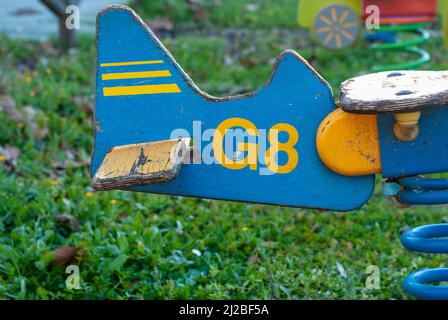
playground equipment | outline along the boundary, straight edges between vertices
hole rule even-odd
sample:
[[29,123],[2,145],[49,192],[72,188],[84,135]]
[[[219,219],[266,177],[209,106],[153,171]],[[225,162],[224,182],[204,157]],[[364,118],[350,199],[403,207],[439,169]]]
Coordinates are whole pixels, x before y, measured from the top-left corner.
[[[336,108],[330,85],[295,51],[285,51],[279,58],[269,81],[261,89],[243,96],[220,98],[209,96],[198,88],[153,33],[132,10],[124,6],[112,6],[99,13],[98,20],[95,131],[95,144],[91,168],[93,187],[98,190],[118,189],[154,193],[342,211],[354,210],[367,202],[373,193],[376,174],[381,174],[385,180],[384,192],[398,203],[419,204],[435,204],[448,202],[448,181],[423,179],[420,175],[448,171],[448,108],[448,72],[399,71],[375,73],[347,80],[341,87],[340,102]],[[433,272],[413,275],[405,281],[405,290],[422,297],[448,299],[448,287],[435,287],[424,284],[429,280],[448,281],[448,269],[438,269]],[[446,246],[446,241],[418,238],[448,235],[446,224],[426,232],[417,231],[403,235],[405,245],[412,250],[426,249],[426,243],[434,244],[439,249]],[[416,287],[439,292],[437,296],[423,295]],[[408,244],[424,243],[416,247]]]
[[[406,231],[401,237],[403,245],[409,250],[412,251],[427,253],[448,253],[448,239],[443,239],[448,233],[448,224],[436,224],[416,228]],[[446,281],[446,276],[448,272],[448,268],[439,268],[435,269],[429,269],[418,271],[406,277],[404,281],[404,287],[406,291],[415,296],[427,299],[448,299],[446,287],[429,286],[425,283],[432,283]]]
[[[374,11],[370,11],[373,4],[379,9],[380,19],[380,30],[370,30],[364,38],[367,41],[372,43],[371,50],[404,53],[416,58],[400,64],[373,67],[372,71],[383,71],[399,69],[411,69],[416,68],[428,62],[431,57],[427,52],[416,47],[429,40],[430,33],[425,30],[428,24],[436,20],[437,12],[440,12],[446,44],[448,41],[448,2],[443,0],[398,0],[303,0],[299,1],[298,20],[299,25],[310,30],[313,38],[318,43],[325,48],[335,50],[345,49],[355,44],[361,36],[361,30],[364,23]],[[406,35],[413,35],[412,39],[406,39]]]

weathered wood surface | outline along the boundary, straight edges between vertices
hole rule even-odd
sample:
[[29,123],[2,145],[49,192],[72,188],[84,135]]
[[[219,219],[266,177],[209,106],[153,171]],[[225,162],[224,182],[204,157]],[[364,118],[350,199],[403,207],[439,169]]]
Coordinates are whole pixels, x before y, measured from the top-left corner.
[[93,178],[92,185],[97,190],[103,190],[124,189],[144,185],[162,183],[172,180],[178,175],[185,155],[190,155],[187,148],[191,139],[179,139],[137,144],[115,147],[111,149],[104,159],[100,167]]
[[430,108],[448,106],[448,71],[389,71],[360,76],[350,79],[342,83],[339,106],[344,110],[348,112],[366,114],[391,113],[397,113],[419,111]]

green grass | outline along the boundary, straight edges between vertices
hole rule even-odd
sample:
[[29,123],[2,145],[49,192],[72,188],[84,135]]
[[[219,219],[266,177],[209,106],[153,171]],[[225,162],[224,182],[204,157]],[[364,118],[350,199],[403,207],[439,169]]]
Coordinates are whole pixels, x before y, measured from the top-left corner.
[[[378,190],[366,206],[356,212],[337,213],[240,203],[160,196],[116,191],[91,194],[88,164],[93,142],[91,114],[73,98],[81,96],[91,103],[94,90],[94,37],[80,37],[77,52],[59,57],[50,50],[51,45],[0,37],[0,60],[3,67],[2,76],[8,84],[7,92],[15,99],[19,109],[29,105],[44,112],[39,121],[48,125],[49,135],[44,139],[33,138],[30,129],[0,112],[0,146],[12,145],[20,149],[21,154],[14,171],[0,161],[0,298],[43,299],[181,299],[262,299],[385,299],[408,299],[400,285],[405,275],[420,268],[446,265],[446,257],[438,255],[419,255],[406,252],[398,239],[402,228],[447,220],[448,210],[445,206],[402,209],[393,206]],[[244,34],[231,39],[221,34],[210,37],[186,34],[163,40],[179,62],[200,86],[209,93],[220,96],[254,90],[265,82],[272,70],[273,60],[284,49],[293,48],[309,60],[332,85],[336,93],[340,81],[365,71],[379,59],[362,44],[352,50],[338,53],[316,50],[293,29],[289,33],[270,26],[295,27],[291,21],[294,1],[280,1],[263,8],[246,24],[244,15],[238,15],[245,1],[235,1],[233,6],[222,5],[220,11],[209,13],[217,28],[232,26],[249,27]],[[54,263],[49,253],[63,245],[78,247],[86,254],[77,261],[81,274],[81,290],[70,290],[65,287],[66,269]],[[181,25],[191,23],[191,17],[180,1],[151,1],[155,8],[146,5],[145,16],[162,12]],[[426,68],[447,69],[448,63],[441,39],[437,38],[426,46],[435,58]],[[381,269],[381,290],[365,289],[366,268],[373,264]],[[56,223],[56,217],[63,213],[71,214],[79,220],[80,230],[73,233]],[[338,271],[337,262],[345,268],[346,278]]]
[[248,0],[215,0],[211,1],[207,0],[197,0],[195,1],[207,10],[207,17],[198,21],[194,19],[195,13],[187,3],[187,1],[181,0],[166,0],[164,1],[133,1],[137,4],[131,6],[147,17],[153,19],[167,16],[175,22],[177,26],[184,27],[202,25],[215,25],[221,27],[267,28],[279,27],[286,28],[296,28],[298,0],[261,0],[256,1]]

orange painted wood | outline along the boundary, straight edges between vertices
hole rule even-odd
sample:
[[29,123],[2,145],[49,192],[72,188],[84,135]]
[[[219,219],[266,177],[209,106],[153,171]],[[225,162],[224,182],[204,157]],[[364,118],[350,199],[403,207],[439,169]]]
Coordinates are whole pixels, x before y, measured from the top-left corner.
[[396,17],[393,16],[389,17],[383,17],[381,20],[381,24],[410,24],[417,23],[432,22],[434,21],[436,17],[434,16],[414,16]]

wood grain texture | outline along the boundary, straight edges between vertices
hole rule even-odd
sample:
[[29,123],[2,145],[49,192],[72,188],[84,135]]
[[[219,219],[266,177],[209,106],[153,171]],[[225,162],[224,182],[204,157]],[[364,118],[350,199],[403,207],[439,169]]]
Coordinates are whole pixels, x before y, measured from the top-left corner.
[[179,173],[190,139],[179,139],[121,146],[112,148],[107,154],[92,181],[92,186],[97,190],[103,190],[124,189],[144,185],[158,183],[163,183],[174,179]]
[[420,111],[430,108],[448,106],[448,71],[388,71],[352,78],[342,83],[339,106],[344,110],[348,112],[366,114],[393,113],[398,113]]

